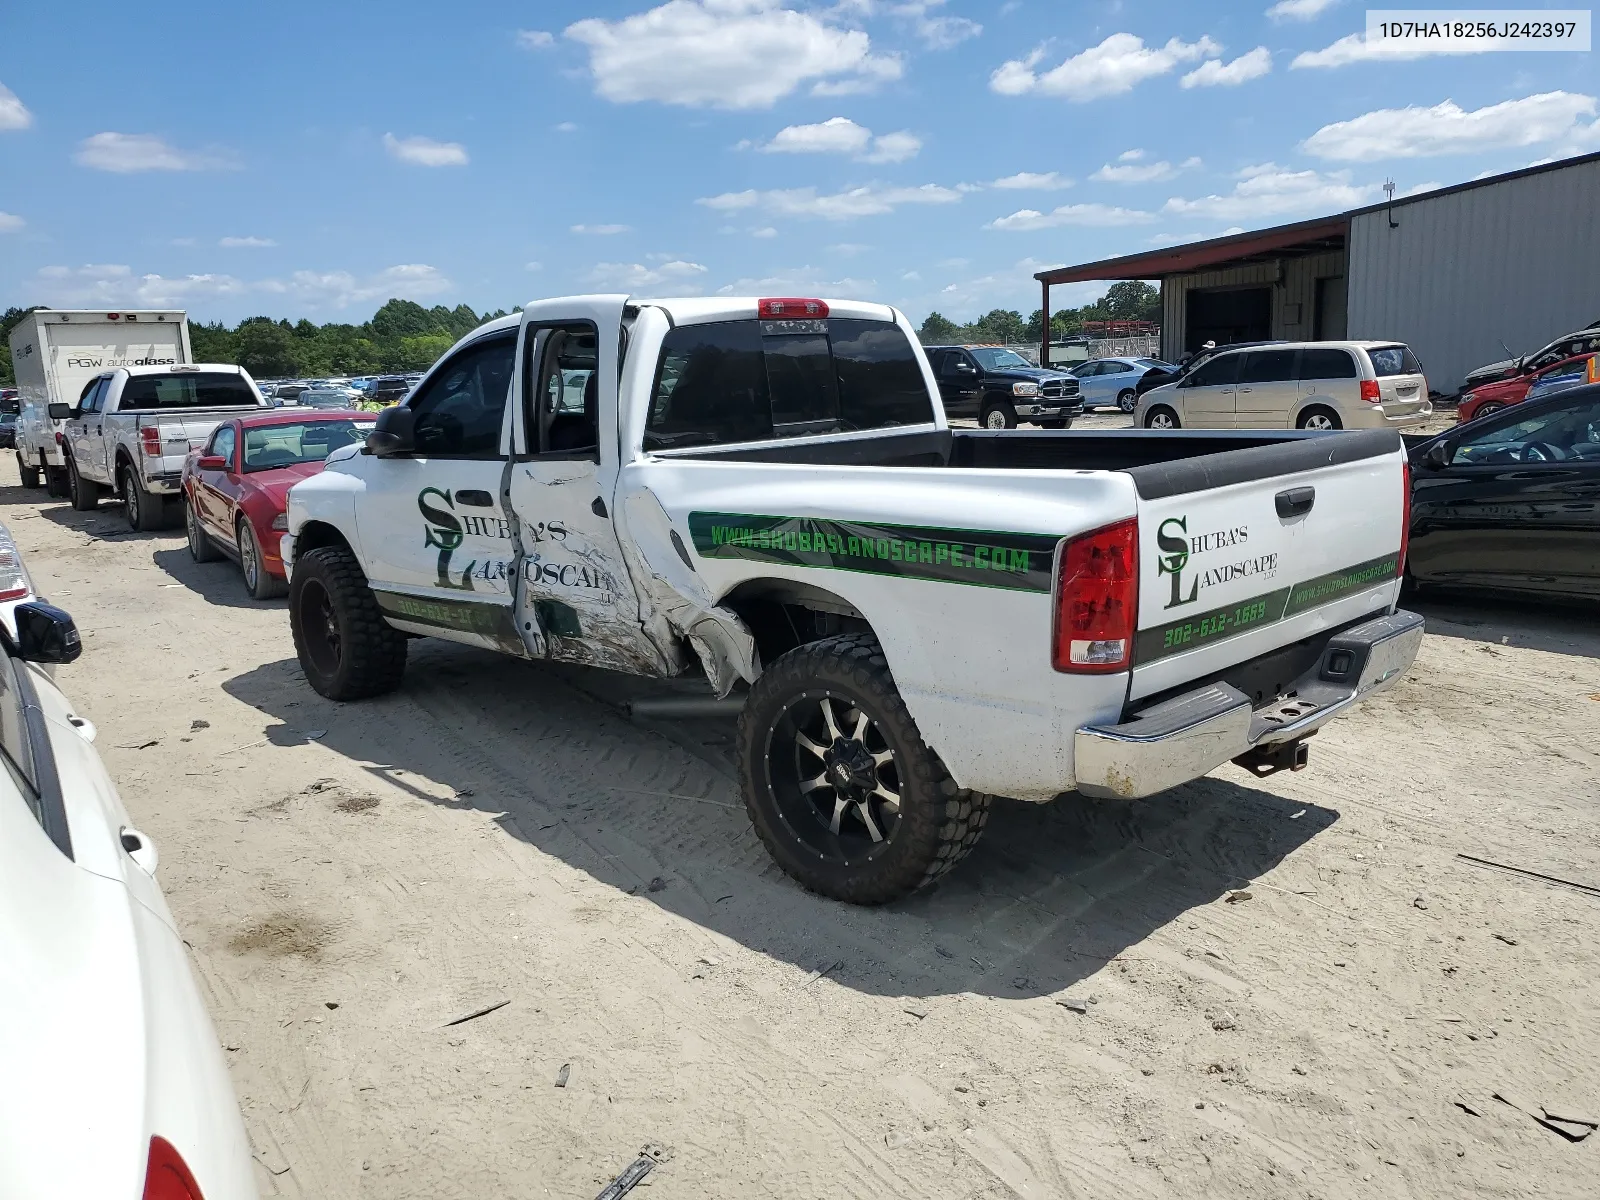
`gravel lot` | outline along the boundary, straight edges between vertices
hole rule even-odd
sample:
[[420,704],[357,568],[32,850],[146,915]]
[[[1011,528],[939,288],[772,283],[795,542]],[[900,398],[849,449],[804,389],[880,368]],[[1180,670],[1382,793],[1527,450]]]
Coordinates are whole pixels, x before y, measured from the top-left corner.
[[665,1159],[637,1194],[661,1197],[1431,1197],[1594,1196],[1600,1135],[1575,1144],[1499,1099],[1600,1120],[1598,895],[1473,863],[1460,853],[1600,886],[1600,637],[1591,615],[1424,603],[1431,629],[1416,670],[1394,689],[1315,738],[1309,771],[1257,780],[1235,767],[1147,802],[1000,803],[981,847],[942,887],[885,910],[858,910],[805,895],[770,865],[747,825],[728,758],[729,723],[630,724],[615,704],[638,685],[612,676],[526,664],[438,642],[415,642],[406,688],[380,701],[339,707],[312,694],[296,668],[283,603],[252,603],[231,564],[194,565],[179,534],[130,535],[116,506],[85,515],[19,487],[10,459],[0,469],[0,509],[42,591],[76,615],[88,652],[59,679],[99,732],[99,746],[135,819],[161,846],[162,878],[227,1047],[267,1197],[592,1197],[648,1143]]

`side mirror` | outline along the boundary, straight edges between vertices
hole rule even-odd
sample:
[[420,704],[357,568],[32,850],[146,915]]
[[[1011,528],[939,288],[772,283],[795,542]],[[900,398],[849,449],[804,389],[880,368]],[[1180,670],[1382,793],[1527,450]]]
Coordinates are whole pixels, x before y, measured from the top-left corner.
[[415,448],[414,434],[415,414],[407,407],[395,405],[383,410],[378,416],[374,429],[368,436],[366,442],[366,452],[378,457],[391,457],[412,453]]
[[226,471],[229,466],[228,459],[219,455],[204,455],[199,458],[197,465],[200,470],[207,471]]
[[46,603],[37,601],[18,605],[14,611],[19,655],[23,660],[36,663],[63,664],[76,660],[82,654],[82,643],[72,617],[64,610]]
[[75,406],[62,402],[53,402],[48,405],[48,414],[51,420],[63,420],[76,419],[80,412]]
[[1455,447],[1447,442],[1439,442],[1431,445],[1425,456],[1425,462],[1428,467],[1435,470],[1443,469],[1449,466],[1454,452]]

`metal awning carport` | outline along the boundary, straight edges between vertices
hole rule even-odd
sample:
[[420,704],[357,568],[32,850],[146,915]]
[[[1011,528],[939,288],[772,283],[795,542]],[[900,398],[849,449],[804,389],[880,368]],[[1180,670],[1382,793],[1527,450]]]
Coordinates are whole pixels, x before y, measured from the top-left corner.
[[1238,266],[1284,256],[1315,253],[1346,246],[1351,213],[1252,231],[1074,266],[1061,267],[1036,273],[1034,277],[1041,282],[1043,322],[1040,363],[1049,363],[1049,337],[1050,287],[1056,284],[1103,280],[1159,279],[1221,266]]

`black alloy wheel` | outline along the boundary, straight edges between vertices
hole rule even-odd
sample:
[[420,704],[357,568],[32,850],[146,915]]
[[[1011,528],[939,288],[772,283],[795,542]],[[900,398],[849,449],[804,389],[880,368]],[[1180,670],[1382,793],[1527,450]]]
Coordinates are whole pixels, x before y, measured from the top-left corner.
[[846,698],[806,692],[791,700],[768,735],[769,776],[783,821],[794,836],[822,856],[846,865],[865,860],[892,838],[899,824],[901,804],[900,786],[893,748],[865,708]]
[[394,690],[402,681],[407,657],[407,636],[388,624],[352,551],[342,546],[322,546],[296,557],[289,593],[290,626],[299,662],[313,690],[330,699],[344,701],[368,698]]

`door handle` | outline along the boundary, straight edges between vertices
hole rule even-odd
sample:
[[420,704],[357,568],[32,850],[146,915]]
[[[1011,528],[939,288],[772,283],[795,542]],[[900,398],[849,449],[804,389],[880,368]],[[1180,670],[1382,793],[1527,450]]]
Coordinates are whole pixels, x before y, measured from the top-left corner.
[[1240,392],[1251,392],[1253,389],[1249,387],[1242,387],[1237,390]]
[[486,490],[470,489],[465,489],[456,491],[456,498],[459,503],[470,506],[487,507],[492,507],[493,503],[490,493]]
[[1285,519],[1303,515],[1313,508],[1315,497],[1315,488],[1310,486],[1289,489],[1276,494],[1275,499],[1276,514]]

